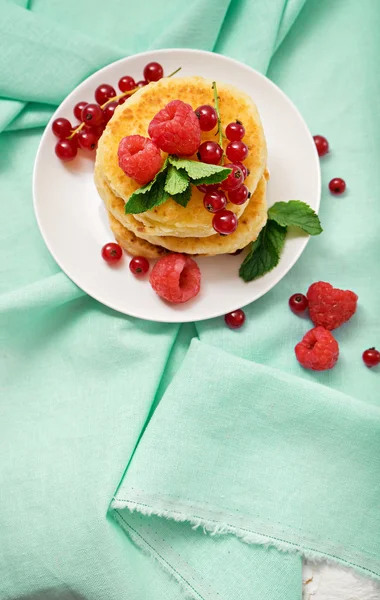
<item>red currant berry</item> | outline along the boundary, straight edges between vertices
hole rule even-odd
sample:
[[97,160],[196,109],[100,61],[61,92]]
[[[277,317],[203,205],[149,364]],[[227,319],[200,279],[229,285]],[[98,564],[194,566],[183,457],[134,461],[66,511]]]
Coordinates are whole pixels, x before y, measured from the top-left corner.
[[136,85],[137,88],[141,88],[147,85],[148,85],[149,82],[145,80],[141,80],[137,82]]
[[306,296],[300,293],[297,293],[292,295],[289,299],[289,306],[290,308],[295,314],[304,312],[307,309],[308,305],[308,300]]
[[128,76],[124,76],[119,80],[118,84],[120,91],[124,93],[125,92],[130,91],[136,87],[136,85],[135,81],[132,77]]
[[119,105],[121,105],[125,103],[128,98],[128,96],[127,96],[120,98],[118,102]]
[[98,104],[101,105],[103,104],[112,98],[116,96],[116,92],[115,90],[111,85],[107,84],[102,84],[96,88],[95,93],[95,99]]
[[73,110],[74,115],[80,122],[82,119],[82,112],[87,103],[86,101],[79,101],[75,106]]
[[214,215],[212,223],[214,230],[218,233],[222,235],[228,235],[233,233],[236,229],[238,225],[238,220],[236,216],[231,210],[223,210],[219,211]]
[[227,138],[231,141],[238,141],[242,140],[245,134],[245,129],[241,122],[240,121],[236,121],[231,123],[227,125],[225,132]]
[[239,309],[234,311],[233,311],[225,315],[224,320],[225,318],[225,323],[232,329],[236,329],[241,328],[245,321],[245,314],[243,310]]
[[61,139],[63,139],[71,135],[72,128],[71,124],[69,120],[65,118],[58,118],[53,121],[52,126],[52,130],[55,136],[56,136]]
[[55,147],[55,152],[57,156],[60,160],[64,162],[68,162],[74,159],[77,154],[77,142],[73,140],[64,139],[58,141]]
[[209,131],[213,129],[217,124],[217,114],[215,110],[212,106],[208,105],[203,105],[198,107],[195,111],[195,113],[199,121],[200,129],[203,131]]
[[245,203],[248,199],[250,195],[249,189],[245,185],[241,185],[236,189],[228,192],[228,197],[230,202],[236,205],[240,205]]
[[110,264],[114,264],[118,262],[122,257],[123,252],[121,247],[116,243],[112,242],[104,245],[101,252],[103,258],[106,262]]
[[328,153],[329,149],[329,145],[327,140],[325,137],[318,135],[313,136],[318,155],[321,157]]
[[333,178],[329,183],[329,188],[332,194],[339,195],[344,192],[346,188],[346,184],[344,180],[340,178]]
[[226,154],[229,160],[233,162],[236,161],[242,161],[246,159],[248,155],[248,147],[244,142],[240,141],[231,141],[227,146],[226,150]]
[[92,130],[88,130],[84,129],[77,134],[78,142],[78,146],[83,150],[91,151],[96,149],[98,141],[98,137]]
[[225,193],[221,190],[217,191],[211,191],[206,193],[203,202],[205,209],[212,213],[215,213],[222,210],[226,208],[227,201]]
[[371,368],[380,364],[380,352],[373,347],[364,351],[362,357],[365,364],[368,368]]
[[204,141],[199,147],[197,154],[198,159],[202,162],[209,164],[213,164],[218,165],[220,162],[223,154],[223,150],[218,143],[210,141]]
[[146,274],[149,270],[149,262],[146,257],[140,256],[136,256],[131,259],[131,260],[129,264],[129,267],[132,273],[137,276],[142,276]]
[[103,110],[103,114],[104,122],[107,123],[112,117],[118,104],[118,102],[117,101],[113,101],[106,105]]
[[86,127],[86,130],[90,131],[95,134],[98,140],[100,138],[105,128],[105,124],[103,122],[101,125],[94,127]]
[[244,179],[246,179],[250,173],[249,169],[241,162],[240,161],[236,161],[234,164],[239,167],[242,171],[243,173]]
[[67,141],[71,141],[72,144],[76,147],[78,147],[78,134],[76,134],[69,140]]
[[144,78],[147,82],[155,82],[162,78],[164,74],[163,68],[159,63],[155,62],[151,62],[146,65],[143,72]]
[[239,167],[234,164],[229,163],[224,166],[231,169],[231,172],[226,179],[221,182],[221,187],[228,192],[236,189],[242,185],[244,180],[243,172]]
[[219,183],[215,184],[202,184],[198,186],[197,185],[197,189],[203,193],[205,193],[213,191],[218,191],[219,189]]
[[82,112],[82,120],[86,125],[91,127],[100,125],[103,121],[103,112],[99,105],[91,103],[85,106]]

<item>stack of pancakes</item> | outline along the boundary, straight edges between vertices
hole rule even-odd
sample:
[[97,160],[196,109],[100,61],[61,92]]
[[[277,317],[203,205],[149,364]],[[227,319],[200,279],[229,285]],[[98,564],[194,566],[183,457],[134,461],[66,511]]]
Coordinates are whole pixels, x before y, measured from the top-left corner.
[[[194,109],[203,104],[213,105],[213,95],[212,82],[199,77],[175,78],[164,78],[141,89],[118,107],[100,139],[97,151],[95,169],[95,184],[108,212],[110,225],[117,242],[130,254],[156,258],[169,251],[198,255],[212,255],[235,252],[256,239],[266,222],[266,183],[267,175],[266,166],[267,154],[265,138],[259,115],[255,105],[249,96],[232,86],[217,82],[221,120],[224,127],[229,123],[238,120],[243,123],[245,130],[244,141],[250,151],[244,163],[249,170],[245,183],[252,194],[244,205],[227,204],[227,208],[235,213],[238,218],[238,226],[235,232],[226,236],[219,235],[212,227],[213,215],[204,208],[203,201],[204,194],[192,185],[192,195],[186,209],[170,199],[159,206],[140,214],[125,214],[125,203],[140,185],[124,173],[119,166],[117,153],[119,144],[123,137],[136,134],[146,137],[150,120],[170,101],[179,99],[190,104]],[[202,133],[202,142],[207,140],[218,141],[217,128],[211,131]],[[224,149],[229,141],[224,138]],[[197,160],[195,154],[192,159]]]

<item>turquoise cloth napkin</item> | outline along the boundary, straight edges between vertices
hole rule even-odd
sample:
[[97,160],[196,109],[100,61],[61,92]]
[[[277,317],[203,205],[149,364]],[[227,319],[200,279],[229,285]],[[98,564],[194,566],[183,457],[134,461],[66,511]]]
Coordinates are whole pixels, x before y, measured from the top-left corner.
[[[3,209],[1,224],[0,337],[1,350],[0,457],[0,600],[18,597],[157,600],[190,597],[206,600],[301,600],[301,557],[328,558],[377,578],[380,574],[379,479],[380,383],[378,370],[367,370],[360,361],[361,350],[380,342],[378,303],[379,216],[377,80],[379,5],[375,1],[281,0],[179,0],[172,4],[150,0],[139,3],[61,0],[0,0],[0,186]],[[42,129],[60,101],[86,76],[121,56],[153,48],[186,46],[222,52],[267,73],[297,103],[313,132],[327,134],[333,151],[321,162],[324,182],[337,175],[346,178],[349,191],[340,199],[323,192],[321,214],[325,234],[311,241],[295,268],[270,293],[247,308],[247,323],[239,333],[226,329],[221,319],[185,326],[146,323],[113,312],[84,295],[60,271],[44,246],[33,216],[30,176]],[[316,374],[300,369],[292,349],[311,324],[290,314],[286,298],[320,278],[355,290],[361,299],[357,316],[336,332],[342,355],[334,371]]]

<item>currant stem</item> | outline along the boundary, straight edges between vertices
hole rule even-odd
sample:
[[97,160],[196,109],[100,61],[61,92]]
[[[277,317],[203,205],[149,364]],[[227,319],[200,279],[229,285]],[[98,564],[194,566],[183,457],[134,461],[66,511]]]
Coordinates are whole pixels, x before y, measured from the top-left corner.
[[181,67],[178,68],[166,77],[171,77],[175,75],[177,73],[183,68]]
[[[214,94],[214,100],[215,110],[217,114],[217,121],[218,123],[217,134],[219,134],[219,144],[223,151],[223,135],[221,119],[219,105],[219,101],[216,83],[215,80],[212,84],[212,86]],[[224,151],[223,153],[222,160],[222,165],[224,161]]]
[[[106,106],[112,102],[118,101],[126,96],[132,95],[134,93],[139,89],[141,89],[137,87],[135,88],[127,91],[113,97],[109,99],[103,104],[99,107],[103,110]],[[71,140],[78,133],[84,128],[85,124],[81,123],[66,139]],[[174,71],[166,77],[171,77],[177,73],[183,68],[181,66]]]
[[109,104],[112,102],[117,101],[126,96],[131,95],[136,92],[139,88],[136,87],[131,90],[129,90],[118,95],[107,100],[104,104],[100,106],[102,110]]
[[70,140],[74,138],[73,137],[83,129],[85,125],[84,123],[81,123],[77,128],[73,130],[73,131],[70,135],[70,136],[66,138],[66,139]]

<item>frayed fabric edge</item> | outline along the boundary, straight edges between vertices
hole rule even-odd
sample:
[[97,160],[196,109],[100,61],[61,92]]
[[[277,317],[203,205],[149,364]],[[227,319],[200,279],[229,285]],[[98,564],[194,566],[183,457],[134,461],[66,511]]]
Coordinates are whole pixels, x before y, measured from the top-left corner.
[[[137,512],[145,516],[155,516],[179,522],[188,522],[194,530],[201,528],[205,534],[212,536],[227,535],[227,534],[234,535],[246,544],[255,544],[268,548],[273,547],[277,550],[286,553],[298,554],[309,561],[317,564],[323,562],[332,566],[338,566],[348,571],[354,571],[377,582],[380,580],[380,575],[373,571],[340,558],[332,556],[315,549],[302,548],[301,545],[290,542],[265,534],[260,534],[252,531],[248,532],[238,527],[211,521],[206,518],[200,518],[170,510],[164,509],[157,509],[145,506],[138,502],[121,500],[114,498],[109,508],[116,511],[128,509],[131,512]],[[199,595],[194,598],[202,598]]]
[[[119,524],[127,533],[140,549],[148,556],[158,563],[163,570],[178,584],[183,594],[183,597],[189,600],[204,600],[204,597],[195,590],[188,581],[187,581],[176,571],[172,565],[163,559],[147,541],[146,539],[133,529],[127,521],[123,518],[119,512],[120,509],[127,508],[123,507],[116,508],[112,504],[111,507],[114,513],[114,517]],[[156,514],[152,512],[151,514]]]

